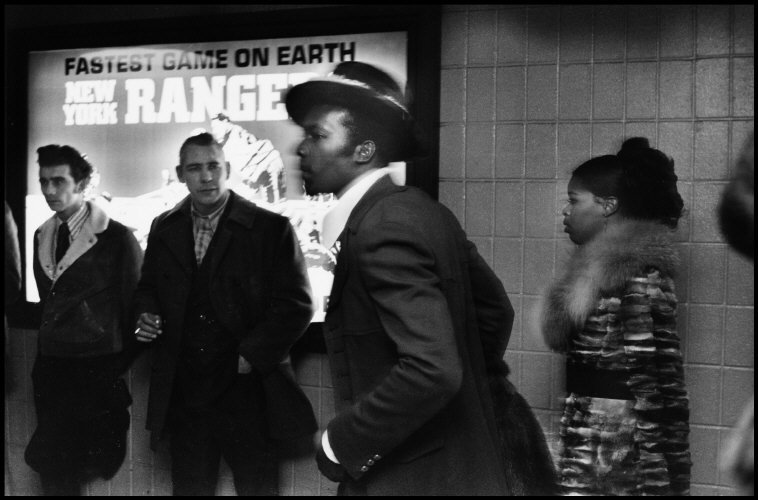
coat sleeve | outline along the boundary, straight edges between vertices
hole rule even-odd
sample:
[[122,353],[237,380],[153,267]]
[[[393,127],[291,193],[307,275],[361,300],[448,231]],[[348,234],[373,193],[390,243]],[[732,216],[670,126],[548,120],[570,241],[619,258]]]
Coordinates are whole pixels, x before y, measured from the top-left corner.
[[422,228],[400,222],[384,221],[357,236],[351,245],[357,245],[359,271],[378,316],[383,332],[396,347],[396,363],[368,394],[333,419],[328,426],[329,441],[335,455],[351,476],[358,479],[364,472],[360,470],[370,458],[377,454],[383,457],[402,444],[423,425],[442,410],[456,395],[462,383],[463,370],[451,316],[436,267],[435,254],[422,236]]
[[256,323],[254,327],[245,333],[240,343],[239,352],[262,376],[270,373],[284,360],[293,344],[305,331],[313,316],[314,306],[306,265],[297,238],[291,225],[287,219],[282,218],[278,234],[271,240],[275,243],[270,274],[270,291],[269,300],[262,320]]
[[157,243],[155,241],[155,235],[158,224],[159,218],[155,218],[152,223],[148,236],[147,246],[142,261],[141,272],[134,293],[133,307],[131,308],[132,314],[132,329],[141,313],[145,312],[156,313],[160,313],[159,304],[157,297],[157,285],[156,281],[160,273],[159,267],[156,256]]
[[508,296],[501,281],[481,256],[473,243],[467,240],[466,244],[468,259],[468,268],[477,321],[486,364],[488,370],[502,371],[505,367],[503,359],[509,340],[514,320],[514,311]]
[[125,371],[137,355],[143,350],[144,344],[137,342],[133,335],[134,325],[134,294],[140,275],[140,270],[143,260],[143,253],[136,238],[131,230],[125,228],[122,243],[123,255],[121,267],[122,327],[122,334],[124,341],[123,365],[121,371]]

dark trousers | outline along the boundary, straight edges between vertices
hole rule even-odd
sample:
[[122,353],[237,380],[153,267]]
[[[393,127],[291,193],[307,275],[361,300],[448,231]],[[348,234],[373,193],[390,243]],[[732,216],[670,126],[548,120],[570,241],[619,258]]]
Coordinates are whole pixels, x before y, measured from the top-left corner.
[[263,391],[258,375],[239,375],[230,388],[213,403],[199,407],[190,407],[174,402],[171,412],[171,443],[173,494],[177,496],[211,496],[215,494],[221,456],[225,459],[233,473],[235,487],[239,496],[278,495],[278,461],[269,448],[266,424]]

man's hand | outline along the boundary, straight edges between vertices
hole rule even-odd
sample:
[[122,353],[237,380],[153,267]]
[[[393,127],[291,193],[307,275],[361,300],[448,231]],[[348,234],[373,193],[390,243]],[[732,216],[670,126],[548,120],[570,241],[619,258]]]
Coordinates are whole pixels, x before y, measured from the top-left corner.
[[135,334],[137,340],[143,342],[153,342],[162,332],[161,328],[162,324],[162,320],[159,315],[145,312],[139,316],[134,334]]
[[323,447],[320,445],[316,455],[316,460],[319,470],[325,477],[334,482],[345,482],[351,479],[348,474],[346,469],[341,465],[330,460],[325,453]]

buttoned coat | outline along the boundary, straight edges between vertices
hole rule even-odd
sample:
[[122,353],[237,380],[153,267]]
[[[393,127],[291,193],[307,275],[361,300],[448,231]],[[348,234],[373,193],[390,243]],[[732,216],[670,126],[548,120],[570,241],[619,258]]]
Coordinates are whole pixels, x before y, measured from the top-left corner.
[[[341,484],[344,494],[395,495],[468,495],[509,493],[485,366],[484,342],[493,357],[501,355],[507,343],[514,314],[501,283],[468,241],[454,214],[416,188],[394,185],[387,176],[374,184],[353,210],[340,237],[340,250],[324,328],[335,393],[336,416],[327,426],[331,448],[352,479]],[[490,336],[485,340],[480,333],[486,329]]]
[[[313,305],[305,263],[294,231],[287,218],[261,208],[231,192],[225,218],[217,229],[210,267],[210,299],[219,322],[239,339],[239,352],[262,377],[270,435],[276,439],[287,440],[312,434],[317,429],[312,407],[292,375],[288,353],[295,341],[302,335],[312,318]],[[141,276],[135,295],[135,313],[149,312],[159,314],[163,320],[162,333],[154,342],[146,427],[152,431],[151,442],[154,447],[164,429],[182,345],[182,334],[195,263],[193,231],[189,196],[174,208],[158,216],[152,223]]]

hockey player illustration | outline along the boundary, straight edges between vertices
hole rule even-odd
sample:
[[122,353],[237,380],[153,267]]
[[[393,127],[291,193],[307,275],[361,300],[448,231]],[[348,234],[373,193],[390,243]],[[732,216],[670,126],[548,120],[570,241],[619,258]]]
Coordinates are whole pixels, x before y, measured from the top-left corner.
[[225,155],[231,166],[230,182],[242,196],[256,202],[265,202],[271,204],[276,204],[286,199],[286,182],[284,174],[284,166],[279,152],[268,139],[259,139],[252,133],[231,121],[228,116],[223,113],[219,113],[211,119],[211,132],[222,147]]

